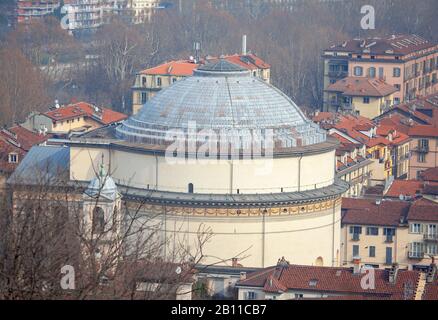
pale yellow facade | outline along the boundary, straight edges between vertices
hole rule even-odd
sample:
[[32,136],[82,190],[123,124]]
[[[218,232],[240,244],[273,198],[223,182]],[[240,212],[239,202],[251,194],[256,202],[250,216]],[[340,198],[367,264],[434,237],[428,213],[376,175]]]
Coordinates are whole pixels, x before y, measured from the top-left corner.
[[95,174],[95,167],[101,160],[103,156],[114,180],[118,183],[127,186],[173,192],[187,192],[189,183],[193,184],[195,193],[211,193],[215,194],[232,193],[250,194],[259,193],[275,193],[311,190],[324,187],[333,184],[335,176],[334,170],[335,160],[334,150],[329,152],[306,156],[304,160],[297,157],[245,160],[193,160],[193,163],[174,163],[164,157],[118,150],[109,151],[105,148],[79,147],[71,147],[70,155],[71,159],[70,178],[74,180],[85,181],[91,180]]
[[[359,246],[358,256],[360,257],[362,265],[371,265],[380,268],[386,268],[391,266],[391,264],[396,263],[401,267],[411,269],[415,267],[428,266],[432,261],[431,257],[438,258],[438,253],[437,248],[438,240],[435,233],[435,238],[430,240],[425,240],[425,231],[428,225],[433,225],[438,226],[438,223],[431,223],[423,221],[409,221],[409,223],[393,227],[389,226],[356,225],[350,224],[343,225],[341,233],[342,235],[341,254],[342,265],[347,266],[353,266],[353,246]],[[358,226],[362,227],[362,232],[359,236],[359,240],[353,239],[353,235],[350,232],[350,226]],[[395,234],[390,242],[383,233],[383,228],[396,228]],[[375,236],[366,234],[367,227],[375,227],[379,228],[379,234]],[[412,223],[420,224],[421,228],[419,232],[412,232]],[[370,247],[375,247],[375,256],[370,256]],[[387,260],[387,248],[391,249],[391,259]],[[419,243],[418,250],[412,246],[412,243]]]
[[[163,254],[167,256],[174,252],[175,244],[182,243],[187,244],[187,251],[195,248],[199,230],[209,230],[212,236],[203,249],[206,254],[203,264],[217,263],[224,264],[221,260],[229,260],[236,257],[242,266],[263,267],[275,264],[280,256],[290,256],[293,263],[310,265],[318,263],[328,266],[337,266],[340,262],[340,243],[341,203],[339,195],[326,199],[316,199],[285,206],[264,205],[254,205],[249,208],[232,205],[228,207],[188,206],[168,205],[147,203],[142,205],[140,210],[150,225],[162,229],[161,237],[168,240],[168,245]],[[174,164],[167,162],[164,156],[140,151],[72,144],[70,148],[70,179],[76,181],[87,181],[92,179],[102,159],[115,182],[119,185],[119,190],[133,188],[144,190],[156,190],[169,192],[190,193],[187,186],[192,183],[194,194],[230,195],[263,194],[303,191],[308,191],[330,186],[335,182],[334,161],[334,150],[302,156],[294,156],[264,160],[259,159],[245,160],[220,160],[212,162],[205,160],[198,160],[191,164],[186,163]],[[138,204],[134,201],[129,204],[134,210],[138,209]]]

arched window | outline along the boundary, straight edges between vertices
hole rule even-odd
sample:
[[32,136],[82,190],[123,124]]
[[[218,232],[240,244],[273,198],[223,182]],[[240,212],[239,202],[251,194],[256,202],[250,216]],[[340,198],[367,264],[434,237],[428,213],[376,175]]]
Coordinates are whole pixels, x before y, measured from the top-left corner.
[[193,193],[194,191],[194,187],[193,183],[189,183],[188,186],[188,193]]
[[315,265],[318,266],[322,266],[324,265],[323,260],[323,258],[322,257],[318,257],[315,262]]
[[104,210],[100,207],[96,207],[93,209],[92,226],[92,232],[96,234],[97,233],[102,233],[104,232],[105,222]]
[[354,76],[362,76],[363,74],[363,68],[359,66],[355,66],[357,67],[354,67]]

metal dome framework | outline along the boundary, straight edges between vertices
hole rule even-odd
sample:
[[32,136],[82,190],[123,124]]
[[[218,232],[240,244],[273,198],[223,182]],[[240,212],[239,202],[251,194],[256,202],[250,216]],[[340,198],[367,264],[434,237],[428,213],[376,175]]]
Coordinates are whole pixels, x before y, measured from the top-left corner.
[[309,145],[323,142],[327,139],[325,131],[308,119],[294,102],[278,89],[251,75],[248,70],[224,60],[199,67],[192,77],[188,77],[159,92],[154,98],[147,102],[137,114],[131,117],[115,130],[118,138],[134,143],[166,145],[166,135],[171,131],[178,130],[188,134],[195,124],[197,132],[207,129],[217,134],[218,144],[225,135],[239,144],[238,148],[246,148],[247,143],[265,136],[269,130],[272,135],[275,145],[283,148]]

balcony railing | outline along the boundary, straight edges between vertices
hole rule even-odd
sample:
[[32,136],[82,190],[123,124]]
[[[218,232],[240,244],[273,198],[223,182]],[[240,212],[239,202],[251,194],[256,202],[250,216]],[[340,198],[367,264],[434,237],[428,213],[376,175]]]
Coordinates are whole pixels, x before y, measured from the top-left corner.
[[353,233],[352,237],[352,241],[359,241],[360,239],[360,235],[357,233]]
[[386,235],[385,242],[388,243],[392,243],[393,241],[393,235]]
[[413,259],[423,259],[424,255],[424,252],[414,251],[409,251],[408,254],[408,258]]
[[415,153],[416,152],[423,153],[428,153],[429,151],[429,146],[425,145],[420,145],[414,148]]
[[431,241],[438,241],[438,233],[425,233],[424,236],[424,240]]
[[329,71],[327,75],[331,78],[343,78],[348,76],[348,71]]

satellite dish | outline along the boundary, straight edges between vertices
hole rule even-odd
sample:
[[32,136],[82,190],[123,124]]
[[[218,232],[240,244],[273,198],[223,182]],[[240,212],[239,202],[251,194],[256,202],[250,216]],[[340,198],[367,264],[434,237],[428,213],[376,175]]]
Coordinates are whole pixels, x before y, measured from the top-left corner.
[[399,198],[401,201],[405,200],[405,198],[403,194],[401,194],[400,193]]
[[181,274],[182,270],[180,266],[178,266],[175,271],[177,275],[178,274]]

